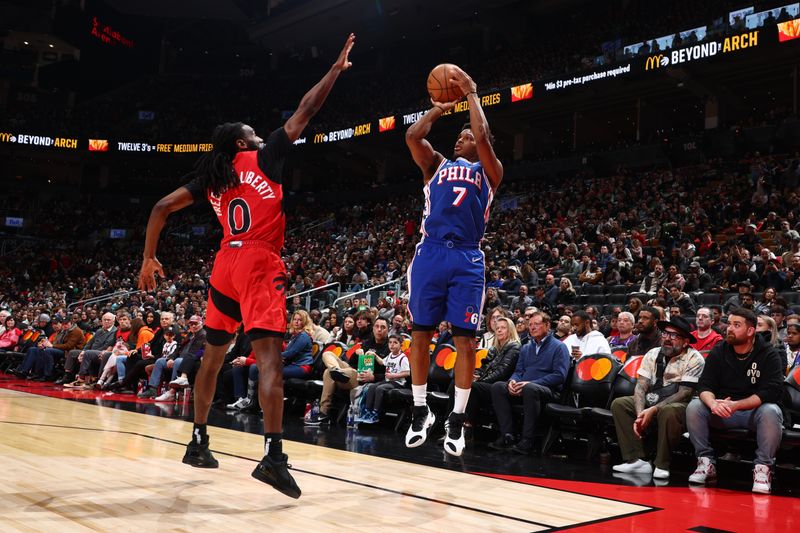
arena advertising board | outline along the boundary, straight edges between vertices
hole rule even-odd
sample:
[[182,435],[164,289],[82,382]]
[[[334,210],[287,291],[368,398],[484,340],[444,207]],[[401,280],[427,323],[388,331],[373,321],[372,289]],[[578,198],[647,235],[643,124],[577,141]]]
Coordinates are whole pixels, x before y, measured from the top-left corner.
[[[683,46],[648,54],[636,54],[615,65],[598,66],[591,70],[556,78],[524,82],[511,87],[478,95],[482,108],[530,101],[535,102],[578,87],[600,84],[608,80],[631,77],[635,75],[649,76],[658,71],[712,59],[725,60],[745,51],[764,48],[766,35],[762,26],[714,40],[696,42],[687,36],[701,34],[705,38],[705,27],[687,30]],[[9,144],[67,150],[82,150],[94,152],[156,153],[161,154],[197,154],[212,151],[213,145],[207,142],[149,142],[143,139],[80,139],[64,136],[44,136],[21,132],[0,132],[0,145]],[[421,118],[428,110],[419,110],[395,115],[379,117],[373,120],[326,131],[310,132],[295,141],[294,145],[333,143],[406,128]],[[800,36],[800,18],[775,24],[779,43],[798,40]],[[795,16],[800,12],[796,3],[766,12],[752,13],[745,9],[730,14],[733,18],[757,16],[759,21],[781,13],[781,9]],[[444,115],[466,114],[469,110],[469,101],[463,99]]]

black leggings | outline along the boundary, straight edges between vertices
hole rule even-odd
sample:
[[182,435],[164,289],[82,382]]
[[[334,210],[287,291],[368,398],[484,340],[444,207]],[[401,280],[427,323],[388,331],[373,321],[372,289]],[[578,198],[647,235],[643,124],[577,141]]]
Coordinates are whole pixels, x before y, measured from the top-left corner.
[[373,383],[368,386],[366,391],[365,408],[380,412],[384,394],[389,391],[394,389],[403,388],[403,385],[395,381],[383,381],[385,382]]

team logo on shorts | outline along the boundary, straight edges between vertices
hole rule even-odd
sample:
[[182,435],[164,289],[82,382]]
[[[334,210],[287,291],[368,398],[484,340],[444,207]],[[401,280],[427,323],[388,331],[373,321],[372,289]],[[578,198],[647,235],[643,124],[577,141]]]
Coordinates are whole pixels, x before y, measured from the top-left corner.
[[477,325],[479,318],[479,314],[475,312],[473,307],[469,306],[465,312],[465,318],[464,323],[468,323],[473,325]]
[[275,284],[275,289],[279,292],[283,293],[285,296],[286,290],[286,286],[288,283],[288,279],[287,274],[283,273],[273,279],[273,281]]

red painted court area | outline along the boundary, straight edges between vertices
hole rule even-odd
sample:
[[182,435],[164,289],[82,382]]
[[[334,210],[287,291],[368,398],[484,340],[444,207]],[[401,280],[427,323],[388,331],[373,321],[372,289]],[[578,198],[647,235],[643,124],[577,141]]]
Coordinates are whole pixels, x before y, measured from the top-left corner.
[[545,479],[520,476],[491,475],[490,477],[643,505],[651,506],[657,510],[650,512],[569,529],[575,531],[641,532],[672,531],[683,531],[780,532],[796,531],[800,524],[796,515],[800,507],[800,501],[793,497],[756,495],[748,492],[702,487],[636,487],[598,483]]

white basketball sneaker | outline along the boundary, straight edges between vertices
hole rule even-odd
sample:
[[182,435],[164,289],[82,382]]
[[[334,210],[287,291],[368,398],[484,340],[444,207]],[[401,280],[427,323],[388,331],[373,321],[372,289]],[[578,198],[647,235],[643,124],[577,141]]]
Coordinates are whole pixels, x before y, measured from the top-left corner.
[[435,423],[436,417],[430,410],[427,405],[422,406],[414,406],[412,412],[412,422],[406,434],[405,443],[407,447],[412,448],[420,446],[424,443],[427,437],[428,429]]

